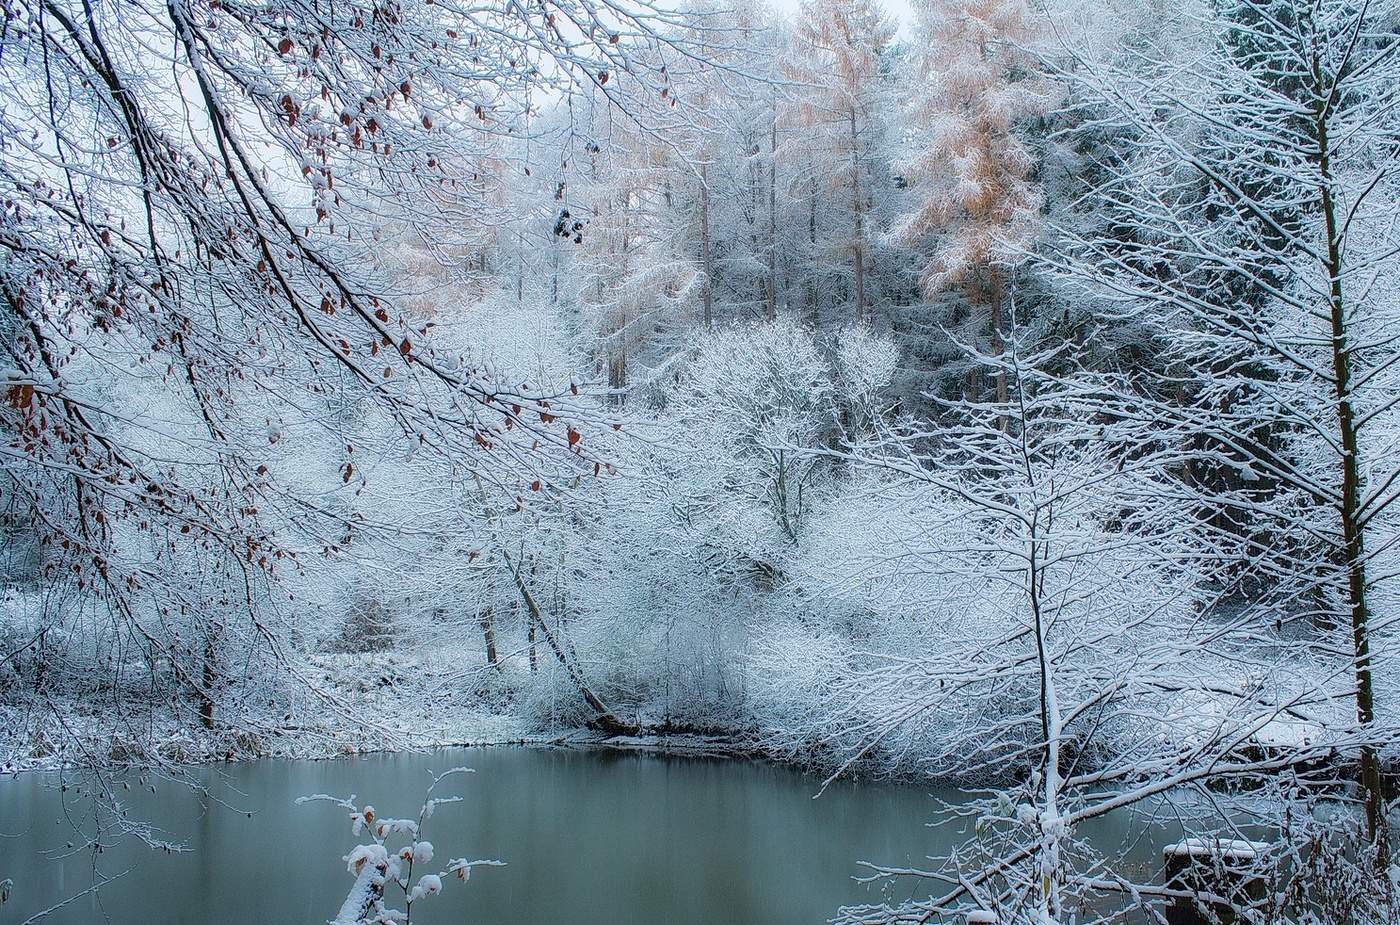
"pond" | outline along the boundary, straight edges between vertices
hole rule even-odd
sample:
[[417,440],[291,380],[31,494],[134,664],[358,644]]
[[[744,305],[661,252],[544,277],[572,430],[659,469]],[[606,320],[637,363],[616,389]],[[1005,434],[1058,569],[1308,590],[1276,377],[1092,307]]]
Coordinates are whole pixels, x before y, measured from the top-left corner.
[[[320,792],[372,802],[383,815],[416,815],[430,773],[464,764],[476,770],[443,785],[465,801],[437,809],[425,832],[442,863],[456,856],[501,859],[506,867],[478,869],[466,885],[452,879],[443,894],[414,907],[414,923],[547,923],[680,925],[821,923],[842,904],[906,898],[917,886],[871,887],[854,882],[860,860],[916,866],[962,837],[955,826],[931,827],[927,823],[956,792],[928,786],[838,783],[814,800],[819,782],[793,771],[760,763],[661,757],[631,753],[495,747],[321,761],[268,760],[198,769],[208,801],[184,785],[157,781],[154,793],[135,786],[127,793],[131,818],[148,821],[191,850],[179,853],[156,853],[127,839],[102,852],[96,866],[103,876],[127,874],[43,919],[47,923],[220,923],[322,923],[334,916],[352,881],[341,859],[354,844],[344,812],[330,803],[295,805],[297,797]],[[73,790],[59,792],[57,775],[28,774],[0,782],[0,879],[14,879],[14,896],[0,911],[0,923],[15,923],[92,886],[94,854],[65,852],[68,842],[83,843],[76,830],[92,831],[91,804]],[[1101,826],[1094,840],[1119,839],[1127,852],[1147,858],[1154,853],[1126,818]]]

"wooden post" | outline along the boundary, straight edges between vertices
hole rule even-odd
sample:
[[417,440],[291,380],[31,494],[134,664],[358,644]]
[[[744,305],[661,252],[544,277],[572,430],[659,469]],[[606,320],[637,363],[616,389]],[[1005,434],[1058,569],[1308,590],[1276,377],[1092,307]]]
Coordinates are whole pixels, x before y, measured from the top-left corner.
[[1241,840],[1189,838],[1164,848],[1165,881],[1168,887],[1203,895],[1175,897],[1165,912],[1168,925],[1231,925],[1242,920],[1236,908],[1238,900],[1262,897],[1266,882],[1252,864],[1266,846],[1262,843]]

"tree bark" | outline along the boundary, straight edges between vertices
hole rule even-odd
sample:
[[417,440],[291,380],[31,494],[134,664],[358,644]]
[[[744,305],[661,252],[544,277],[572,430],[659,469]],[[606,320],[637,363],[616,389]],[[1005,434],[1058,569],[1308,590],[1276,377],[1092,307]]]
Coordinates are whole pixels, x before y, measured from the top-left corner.
[[497,648],[492,607],[488,606],[481,611],[480,622],[484,639],[487,661],[493,667],[500,669]]
[[[1367,835],[1378,850],[1383,868],[1387,862],[1388,848],[1385,830],[1384,801],[1378,754],[1369,734],[1374,722],[1374,702],[1368,602],[1361,495],[1358,425],[1351,390],[1351,355],[1348,340],[1348,322],[1343,284],[1342,245],[1337,203],[1333,195],[1329,145],[1328,101],[1332,94],[1316,93],[1316,163],[1321,181],[1319,190],[1327,242],[1326,270],[1329,278],[1329,310],[1335,402],[1342,456],[1340,515],[1352,638],[1357,720],[1364,736],[1360,752],[1360,781],[1364,792]],[[1314,58],[1314,79],[1322,85],[1320,70]]]

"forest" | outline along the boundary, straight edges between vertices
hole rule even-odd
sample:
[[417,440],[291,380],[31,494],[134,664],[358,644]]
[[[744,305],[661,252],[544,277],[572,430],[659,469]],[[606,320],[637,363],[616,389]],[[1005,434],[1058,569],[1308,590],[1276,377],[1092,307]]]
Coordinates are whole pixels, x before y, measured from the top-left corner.
[[[865,900],[826,910],[839,923],[1393,925],[1400,923],[1400,868],[1388,838],[1400,778],[1400,4],[1394,0],[4,0],[0,22],[0,831],[5,787],[37,774],[92,795],[83,857],[120,839],[169,850],[122,789],[149,779],[199,789],[194,768],[509,743],[752,759],[799,771],[810,790],[934,782],[957,793],[948,848],[868,861]],[[374,811],[335,799],[372,838],[345,857],[360,895],[335,921],[408,922],[414,901],[449,904],[479,888],[465,857],[409,885],[433,861],[419,828],[430,814],[374,826]],[[1122,848],[1085,833],[1128,816],[1171,828],[1165,873],[1128,864]],[[457,777],[400,782],[410,800]],[[245,921],[235,910],[204,909],[198,921]]]

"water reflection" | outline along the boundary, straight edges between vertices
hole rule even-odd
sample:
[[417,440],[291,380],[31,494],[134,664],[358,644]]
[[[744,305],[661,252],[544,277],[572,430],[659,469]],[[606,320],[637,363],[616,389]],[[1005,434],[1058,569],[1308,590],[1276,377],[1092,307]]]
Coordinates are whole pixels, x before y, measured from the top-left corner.
[[[426,831],[443,863],[448,857],[499,858],[509,866],[479,870],[466,886],[452,879],[444,895],[414,907],[414,923],[525,922],[621,924],[822,923],[843,903],[877,901],[882,893],[852,881],[861,859],[918,867],[961,837],[954,826],[928,827],[940,800],[956,794],[917,786],[836,784],[815,800],[816,782],[788,770],[755,763],[665,758],[623,753],[491,748],[325,761],[267,761],[200,769],[211,800],[173,783],[125,792],[132,818],[148,820],[194,850],[183,853],[153,853],[126,840],[96,858],[98,873],[132,872],[44,920],[55,925],[109,920],[154,925],[205,923],[319,923],[334,915],[350,883],[341,858],[354,844],[342,812],[329,804],[294,805],[297,797],[313,793],[356,794],[389,815],[415,815],[431,772],[468,764],[477,773],[456,778],[449,788],[465,802],[439,808]],[[92,807],[84,795],[56,790],[57,776],[26,775],[0,784],[0,879],[12,877],[16,889],[0,920],[14,923],[91,885],[94,859],[90,850],[60,860],[45,856],[92,830]],[[1127,819],[1101,826],[1095,838],[1122,840],[1123,850],[1151,858],[1153,847],[1126,841]]]

